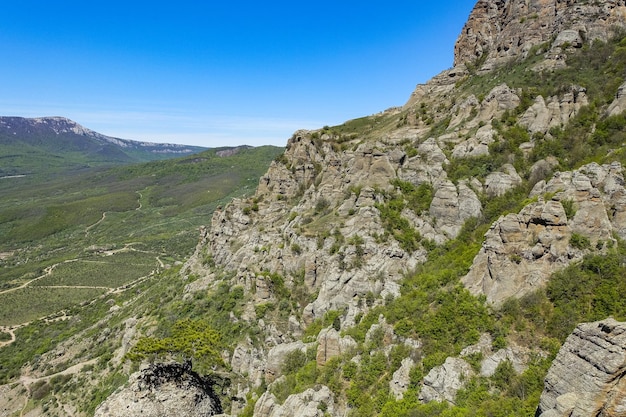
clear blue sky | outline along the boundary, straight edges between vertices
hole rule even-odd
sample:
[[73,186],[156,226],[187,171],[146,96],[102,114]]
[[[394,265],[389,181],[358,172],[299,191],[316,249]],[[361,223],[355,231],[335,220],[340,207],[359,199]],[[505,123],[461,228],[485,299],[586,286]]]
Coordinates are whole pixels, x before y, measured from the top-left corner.
[[454,44],[476,0],[457,0],[453,2],[411,1],[236,1],[85,1],[3,1],[0,34],[2,92],[0,96],[0,115],[21,116],[64,116],[101,133],[129,139],[191,144],[210,147],[242,144],[283,146],[294,131],[301,128],[312,129],[335,124],[404,104],[417,83],[422,83],[452,65]]

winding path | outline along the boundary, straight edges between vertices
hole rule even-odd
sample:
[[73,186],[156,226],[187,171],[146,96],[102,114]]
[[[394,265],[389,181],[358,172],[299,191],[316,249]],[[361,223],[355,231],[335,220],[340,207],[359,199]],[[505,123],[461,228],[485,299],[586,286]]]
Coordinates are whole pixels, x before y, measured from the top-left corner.
[[[47,285],[37,286],[37,288],[54,288],[77,289],[95,289],[106,290],[106,292],[99,297],[125,292],[153,276],[160,269],[165,267],[163,262],[157,255],[155,257],[159,267],[151,272],[147,275],[140,277],[135,280],[115,288],[101,286],[79,285]],[[15,342],[16,338],[15,331],[20,328],[28,325],[38,320],[45,320],[47,321],[58,320],[58,312],[28,322],[7,326],[0,326],[0,332],[8,333],[11,337],[10,340],[0,341],[0,349]],[[0,291],[0,295],[9,293],[29,287],[34,282],[40,280],[51,275],[55,268],[60,264],[81,261],[80,259],[71,259],[46,267],[43,274],[24,283],[16,287]],[[133,243],[127,243],[124,247],[116,250],[108,251],[105,255],[110,256],[120,252],[131,251],[148,253],[132,248]]]
[[15,331],[16,327],[14,326],[9,326],[11,327],[5,326],[0,326],[0,332],[10,334],[11,337],[10,340],[4,341],[0,341],[0,348],[1,348],[12,343],[16,340]]

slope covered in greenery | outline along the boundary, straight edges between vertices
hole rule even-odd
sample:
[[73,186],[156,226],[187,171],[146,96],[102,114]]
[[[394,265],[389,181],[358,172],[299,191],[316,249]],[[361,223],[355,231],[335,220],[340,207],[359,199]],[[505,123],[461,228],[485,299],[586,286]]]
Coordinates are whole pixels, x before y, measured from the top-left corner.
[[0,180],[0,326],[17,325],[44,317],[111,291],[140,281],[153,271],[184,260],[191,253],[198,239],[198,227],[207,224],[214,209],[252,191],[274,157],[282,151],[279,147],[242,148],[231,156],[219,156],[219,148],[189,157],[109,169],[90,170],[79,174],[51,176],[44,181],[38,178],[25,177]]

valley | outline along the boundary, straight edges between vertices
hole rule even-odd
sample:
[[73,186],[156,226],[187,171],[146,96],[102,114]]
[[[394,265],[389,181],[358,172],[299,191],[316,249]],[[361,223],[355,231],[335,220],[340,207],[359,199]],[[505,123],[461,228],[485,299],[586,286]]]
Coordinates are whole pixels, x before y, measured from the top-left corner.
[[[622,416],[626,407],[626,93],[626,4],[619,0],[567,2],[479,0],[456,43],[454,67],[417,86],[405,104],[334,126],[295,131],[284,148],[267,147],[212,150],[171,160],[111,166],[72,167],[66,176],[54,165],[44,181],[34,173],[0,182],[0,412],[10,416],[184,416],[309,417],[491,417]],[[13,168],[1,175],[23,175]]]

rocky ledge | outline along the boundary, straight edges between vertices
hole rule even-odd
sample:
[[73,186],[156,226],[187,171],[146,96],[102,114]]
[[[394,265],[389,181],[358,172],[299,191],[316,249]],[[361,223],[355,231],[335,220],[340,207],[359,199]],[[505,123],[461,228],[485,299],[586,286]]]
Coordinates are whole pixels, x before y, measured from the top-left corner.
[[618,322],[613,319],[609,319],[599,322],[580,324],[567,339],[553,363],[546,378],[544,391],[541,396],[540,403],[535,415],[541,417],[556,417],[565,416],[580,417],[584,416],[613,417],[626,415],[626,380],[624,376],[626,372],[626,323]]
[[132,417],[136,416],[149,417],[187,416],[192,417],[203,417],[212,416],[222,413],[221,404],[213,389],[213,381],[192,371],[191,362],[182,363],[152,364],[131,375],[128,386],[111,395],[106,401],[99,406],[94,415],[95,417],[116,416]]

